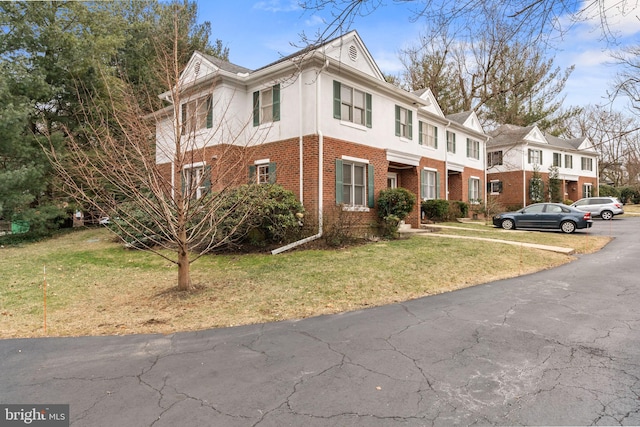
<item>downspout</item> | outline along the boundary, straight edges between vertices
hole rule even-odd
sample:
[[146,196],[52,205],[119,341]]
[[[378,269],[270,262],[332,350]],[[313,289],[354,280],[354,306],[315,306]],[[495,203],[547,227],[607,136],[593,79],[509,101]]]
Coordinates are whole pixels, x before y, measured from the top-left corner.
[[319,70],[316,77],[316,133],[318,136],[318,233],[303,239],[291,243],[271,251],[272,255],[278,254],[294,248],[319,238],[323,235],[323,156],[324,152],[323,145],[323,135],[320,124],[321,118],[321,104],[320,100],[321,92],[321,73],[329,66],[329,62],[327,59],[324,64]]
[[526,199],[526,169],[525,154],[526,152],[525,147],[529,144],[525,143],[522,147],[522,168],[523,180],[522,178],[523,184],[523,207],[527,206]]
[[448,145],[447,134],[450,124],[451,126],[451,121],[448,121],[447,125],[445,127],[444,141],[445,155],[445,173],[443,178],[445,183],[445,200],[449,200],[449,191],[448,168]]
[[488,194],[487,187],[488,189],[487,175],[488,177],[487,168],[487,145],[491,137],[487,137],[485,141],[484,148],[483,159],[484,181],[483,183],[484,187],[484,192],[483,190],[484,198],[484,203],[485,209],[487,206],[488,198]]

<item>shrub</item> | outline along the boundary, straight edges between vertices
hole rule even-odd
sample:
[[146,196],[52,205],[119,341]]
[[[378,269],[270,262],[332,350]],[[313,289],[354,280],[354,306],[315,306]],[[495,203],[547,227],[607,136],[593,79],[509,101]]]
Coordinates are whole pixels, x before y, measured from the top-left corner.
[[[213,246],[229,247],[246,245],[261,246],[286,242],[299,236],[304,215],[304,209],[293,193],[275,184],[265,184],[263,185],[244,185],[219,194],[210,195],[204,197],[215,197],[219,199],[215,206],[218,219],[209,231],[214,241]],[[115,213],[111,228],[124,242],[137,247],[167,241],[159,226],[132,203],[124,202],[119,205]],[[200,222],[202,216],[197,215],[191,220],[194,224]]]
[[432,200],[425,200],[421,202],[421,211],[424,216],[429,219],[434,221],[439,222],[447,221],[449,217],[450,207],[449,201],[441,199],[434,199]]
[[323,218],[323,239],[328,246],[335,247],[339,247],[355,243],[361,235],[363,230],[368,229],[368,226],[362,218],[362,213],[344,210],[342,205],[337,205],[331,210],[327,210]]
[[396,216],[400,221],[404,220],[413,209],[416,202],[416,196],[408,190],[404,188],[391,188],[380,191],[378,201],[378,215],[381,220],[389,216]]
[[604,184],[599,186],[599,190],[598,192],[599,196],[608,197],[613,197],[620,198],[621,196],[620,192],[621,193],[619,189],[610,185],[606,185]]
[[400,188],[389,188],[381,191],[378,200],[378,215],[380,222],[380,232],[383,237],[392,238],[397,237],[398,226],[402,220],[404,220],[413,209],[416,202],[416,196],[407,189],[398,187]]
[[640,192],[634,187],[627,186],[620,189],[620,201],[625,204],[632,203],[636,204],[640,202]]

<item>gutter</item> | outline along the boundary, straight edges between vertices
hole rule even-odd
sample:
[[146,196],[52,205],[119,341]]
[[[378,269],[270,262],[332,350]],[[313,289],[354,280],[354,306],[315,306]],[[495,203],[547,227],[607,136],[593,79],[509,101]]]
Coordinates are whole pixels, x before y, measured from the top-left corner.
[[[323,143],[324,138],[320,123],[321,121],[320,107],[321,89],[321,73],[330,65],[327,59],[324,64],[317,73],[316,78],[316,133],[318,136],[318,233],[303,239],[291,243],[271,251],[272,256],[289,250],[304,244],[319,239],[323,234],[323,172],[323,156],[324,152]],[[300,138],[300,149],[302,154],[302,134]],[[300,99],[302,102],[302,94],[300,91]],[[302,181],[302,168],[301,170],[301,183]],[[302,188],[301,186],[301,200],[302,198]],[[303,78],[300,75],[300,80]],[[300,162],[302,163],[302,156]]]

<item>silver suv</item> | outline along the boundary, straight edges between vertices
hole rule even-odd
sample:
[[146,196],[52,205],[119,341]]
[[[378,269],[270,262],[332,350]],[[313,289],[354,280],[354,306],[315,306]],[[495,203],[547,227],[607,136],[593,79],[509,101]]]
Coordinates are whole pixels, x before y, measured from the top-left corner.
[[583,211],[591,212],[592,216],[598,216],[605,220],[611,220],[614,215],[624,214],[623,205],[616,197],[589,197],[578,200],[571,205]]

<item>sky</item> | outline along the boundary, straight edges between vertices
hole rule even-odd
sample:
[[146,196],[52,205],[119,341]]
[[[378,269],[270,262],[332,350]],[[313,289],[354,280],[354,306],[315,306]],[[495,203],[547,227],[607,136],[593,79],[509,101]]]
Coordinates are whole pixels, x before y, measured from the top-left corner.
[[[198,4],[199,21],[210,21],[212,40],[219,39],[230,49],[229,59],[232,63],[252,69],[257,69],[302,48],[301,36],[303,32],[311,37],[326,26],[325,22],[330,16],[328,12],[314,13],[300,9],[297,0],[195,0]],[[565,106],[580,106],[603,103],[617,71],[608,52],[630,43],[640,43],[640,7],[635,0],[630,0],[637,9],[621,11],[615,7],[610,8],[609,27],[616,35],[620,44],[613,46],[602,39],[599,17],[593,16],[585,22],[574,26],[559,45],[559,49],[554,55],[554,65],[565,69],[574,64],[575,68],[565,87]],[[401,4],[389,0],[381,2],[385,5],[363,17],[357,17],[350,28],[357,31],[380,69],[386,74],[399,75],[403,69],[400,59],[400,51],[415,44],[426,25],[424,20],[412,20],[411,3]],[[625,103],[617,101],[616,108],[622,108]],[[616,5],[618,0],[603,0]]]

